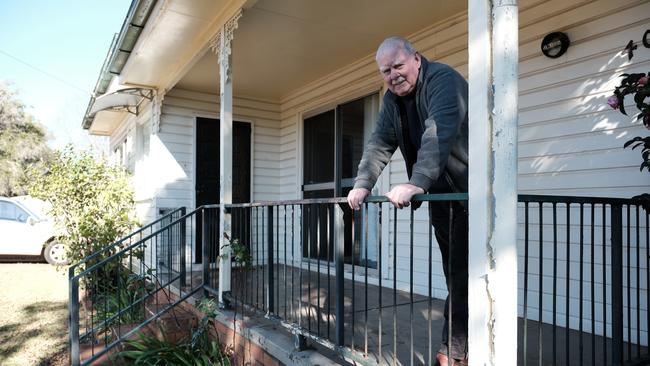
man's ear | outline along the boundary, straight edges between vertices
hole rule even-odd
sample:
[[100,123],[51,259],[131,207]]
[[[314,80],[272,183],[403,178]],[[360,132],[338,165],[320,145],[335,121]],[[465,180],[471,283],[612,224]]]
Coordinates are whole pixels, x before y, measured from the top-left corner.
[[421,64],[421,57],[419,53],[419,52],[416,51],[414,55],[416,61],[418,65],[418,68],[420,68]]

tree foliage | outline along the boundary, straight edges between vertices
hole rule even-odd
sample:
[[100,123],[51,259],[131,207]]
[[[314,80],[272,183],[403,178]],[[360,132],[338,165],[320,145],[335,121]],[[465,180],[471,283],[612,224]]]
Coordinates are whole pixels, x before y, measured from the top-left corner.
[[[649,81],[650,73],[642,73],[622,74],[621,84],[615,87],[614,94],[608,100],[608,104],[613,108],[620,111],[622,114],[627,115],[624,105],[626,95],[632,95],[636,106],[640,113],[635,117],[642,121],[643,125],[650,131],[650,104],[645,102],[650,95],[650,85]],[[640,170],[647,169],[650,173],[650,136],[641,137],[640,135],[629,140],[624,144],[624,148],[631,147],[633,150],[639,147],[642,155],[642,162],[640,165]]]
[[34,120],[32,116],[25,111],[25,105],[17,99],[16,93],[6,85],[0,83],[0,196],[13,196],[26,194],[26,183],[27,179],[26,172],[30,166],[34,169],[43,170],[51,155],[51,151],[46,144],[46,131],[44,127]]
[[97,158],[89,151],[77,151],[70,144],[62,150],[55,152],[47,173],[32,172],[29,193],[34,196],[52,202],[52,214],[57,224],[68,233],[62,240],[66,245],[68,258],[72,264],[79,261],[95,251],[104,247],[130,232],[136,224],[133,214],[134,208],[134,196],[128,173],[121,167],[109,163],[104,159]]

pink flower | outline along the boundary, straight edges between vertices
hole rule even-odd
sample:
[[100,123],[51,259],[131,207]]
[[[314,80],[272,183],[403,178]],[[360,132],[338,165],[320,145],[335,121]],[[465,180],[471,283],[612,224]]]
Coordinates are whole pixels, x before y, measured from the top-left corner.
[[618,96],[610,96],[607,100],[608,105],[614,109],[618,109],[619,105],[619,101],[617,97]]
[[639,86],[645,86],[648,82],[648,77],[644,76],[640,78],[637,82]]

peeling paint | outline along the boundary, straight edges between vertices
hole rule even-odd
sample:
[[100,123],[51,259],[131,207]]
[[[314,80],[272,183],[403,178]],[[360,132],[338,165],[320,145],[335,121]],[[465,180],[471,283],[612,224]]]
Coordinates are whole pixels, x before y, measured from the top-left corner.
[[494,301],[491,293],[489,279],[489,274],[485,274],[482,278],[484,279],[486,292],[488,299],[488,310],[489,318],[486,325],[488,330],[489,338],[489,350],[490,364],[495,366],[495,335],[494,328],[495,322],[494,309]]

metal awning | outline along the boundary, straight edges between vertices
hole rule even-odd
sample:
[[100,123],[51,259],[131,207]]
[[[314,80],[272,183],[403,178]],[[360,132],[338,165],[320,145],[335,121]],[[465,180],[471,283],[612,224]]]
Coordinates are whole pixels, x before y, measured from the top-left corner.
[[111,111],[126,112],[136,115],[139,115],[139,107],[144,99],[152,100],[154,95],[154,89],[137,87],[139,88],[129,88],[121,89],[111,93],[103,95],[93,99],[90,103],[84,121],[83,127],[86,129],[90,128],[95,116],[98,112],[109,110]]

